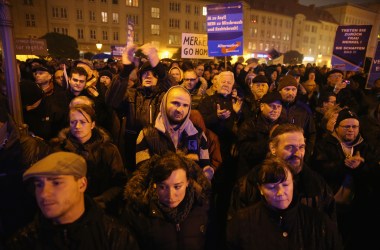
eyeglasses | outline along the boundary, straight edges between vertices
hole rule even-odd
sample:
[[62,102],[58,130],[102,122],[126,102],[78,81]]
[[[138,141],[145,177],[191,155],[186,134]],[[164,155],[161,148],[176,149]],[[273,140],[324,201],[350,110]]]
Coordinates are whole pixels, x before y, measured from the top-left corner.
[[360,127],[357,125],[344,125],[346,126],[339,125],[339,127],[341,127],[346,130],[350,129],[350,128],[354,129],[358,129]]
[[194,81],[198,79],[196,78],[185,78],[182,80],[187,81]]

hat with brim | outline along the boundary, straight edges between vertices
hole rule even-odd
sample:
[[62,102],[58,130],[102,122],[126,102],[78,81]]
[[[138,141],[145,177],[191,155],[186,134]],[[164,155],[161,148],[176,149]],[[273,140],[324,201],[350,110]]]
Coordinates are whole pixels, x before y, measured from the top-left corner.
[[48,176],[71,175],[77,177],[85,177],[87,172],[87,165],[85,159],[81,156],[77,154],[69,152],[57,152],[49,155],[40,160],[27,169],[23,175],[23,180],[25,181],[31,178],[39,176]]

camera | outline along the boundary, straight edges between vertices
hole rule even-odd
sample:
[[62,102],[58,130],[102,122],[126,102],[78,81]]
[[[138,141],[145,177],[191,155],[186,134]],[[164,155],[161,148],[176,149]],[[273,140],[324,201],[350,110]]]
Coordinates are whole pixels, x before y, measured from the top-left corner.
[[143,58],[148,59],[148,56],[143,53],[142,50],[143,49],[138,48],[140,49],[137,49],[134,53],[134,57],[142,59]]
[[343,81],[348,85],[350,84],[350,81],[348,80]]

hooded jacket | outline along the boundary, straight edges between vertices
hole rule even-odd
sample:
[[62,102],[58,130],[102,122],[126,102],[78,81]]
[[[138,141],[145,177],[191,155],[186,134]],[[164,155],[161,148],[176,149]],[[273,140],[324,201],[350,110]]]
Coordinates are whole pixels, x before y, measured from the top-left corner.
[[180,151],[197,161],[202,168],[210,164],[209,154],[207,144],[207,139],[204,133],[201,129],[194,126],[189,117],[190,117],[191,108],[190,107],[188,113],[179,128],[175,130],[171,128],[166,112],[167,106],[167,99],[168,93],[174,89],[179,88],[185,90],[185,88],[178,86],[174,86],[168,90],[161,101],[160,110],[155,122],[154,128],[150,126],[144,128],[140,133],[137,140],[136,153],[136,164],[138,164],[144,160],[149,159],[153,154],[164,155],[167,151],[178,152]]
[[[135,235],[141,250],[147,249],[174,250],[205,249],[209,220],[208,216],[211,187],[210,183],[203,174],[200,168],[191,160],[183,158],[190,170],[189,178],[190,182],[189,188],[193,190],[193,201],[186,217],[176,222],[169,220],[157,204],[156,192],[150,177],[153,163],[160,157],[156,155],[149,160],[142,163],[140,167],[134,173],[132,177],[128,182],[124,191],[124,196],[127,204],[124,216],[124,221],[130,228]],[[184,199],[191,199],[187,193]],[[178,207],[185,202],[183,200]]]

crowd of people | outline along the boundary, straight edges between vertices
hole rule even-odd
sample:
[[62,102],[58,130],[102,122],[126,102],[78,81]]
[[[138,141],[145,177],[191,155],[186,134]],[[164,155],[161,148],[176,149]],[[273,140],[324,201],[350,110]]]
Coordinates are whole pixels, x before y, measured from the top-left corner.
[[301,249],[366,249],[376,244],[376,227],[380,220],[376,199],[379,190],[380,166],[380,79],[375,80],[371,89],[366,89],[366,75],[362,72],[349,72],[312,65],[266,65],[253,58],[246,60],[239,56],[237,63],[223,62],[164,61],[159,58],[157,49],[150,44],[140,46],[126,45],[120,60],[97,61],[60,59],[52,60],[35,59],[19,63],[20,93],[23,117],[29,133],[21,133],[10,114],[4,75],[0,73],[0,194],[3,200],[0,204],[0,249]]

